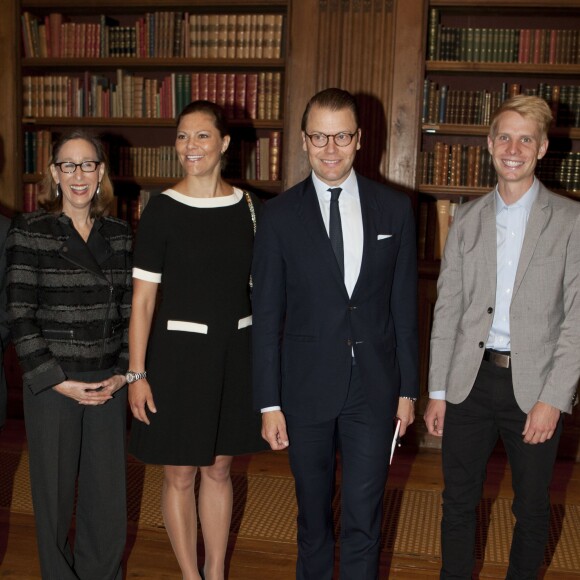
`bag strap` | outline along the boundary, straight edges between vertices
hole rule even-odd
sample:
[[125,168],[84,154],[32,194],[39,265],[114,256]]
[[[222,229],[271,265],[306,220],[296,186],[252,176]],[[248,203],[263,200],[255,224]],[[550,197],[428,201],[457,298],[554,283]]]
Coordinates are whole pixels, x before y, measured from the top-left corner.
[[[254,237],[255,235],[257,226],[255,210],[253,202],[251,196],[248,191],[244,190],[243,189],[243,193],[249,208],[250,213],[253,227]],[[253,281],[250,273],[249,282],[250,293],[253,288]]]

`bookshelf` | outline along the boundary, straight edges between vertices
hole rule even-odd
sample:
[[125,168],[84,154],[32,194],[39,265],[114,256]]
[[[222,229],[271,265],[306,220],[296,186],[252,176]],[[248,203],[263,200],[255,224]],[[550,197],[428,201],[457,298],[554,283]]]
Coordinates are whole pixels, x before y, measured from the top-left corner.
[[22,196],[14,196],[10,205],[16,210],[31,208],[53,136],[73,126],[86,127],[101,135],[108,146],[120,217],[135,219],[140,190],[161,190],[176,182],[181,173],[173,151],[176,115],[191,99],[206,98],[224,106],[230,120],[232,138],[225,175],[230,182],[269,197],[284,189],[283,151],[288,55],[288,39],[291,22],[290,0],[215,1],[192,4],[183,0],[127,0],[121,4],[112,0],[89,0],[81,5],[71,0],[21,0],[13,17],[18,23],[21,63],[15,69],[19,101],[15,108],[20,119],[15,140]]
[[[490,114],[508,97],[518,93],[536,94],[546,99],[553,111],[555,122],[549,136],[550,146],[547,156],[538,165],[537,174],[548,187],[563,194],[580,198],[580,38],[580,2],[572,0],[487,2],[485,6],[469,0],[431,0],[426,8],[425,53],[419,151],[417,159],[416,189],[419,193],[418,228],[420,259],[426,261],[440,259],[439,235],[435,234],[435,243],[428,237],[433,235],[433,212],[441,219],[442,199],[453,204],[487,193],[496,183],[486,143]],[[422,204],[430,206],[427,212]]]

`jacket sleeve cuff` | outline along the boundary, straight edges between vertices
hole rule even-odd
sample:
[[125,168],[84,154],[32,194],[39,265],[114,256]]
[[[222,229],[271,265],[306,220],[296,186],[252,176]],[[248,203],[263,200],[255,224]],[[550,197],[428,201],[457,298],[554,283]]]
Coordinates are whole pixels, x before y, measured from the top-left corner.
[[36,395],[66,380],[68,378],[59,366],[53,367],[43,372],[36,375],[33,380],[29,379],[25,379],[25,383],[32,393]]

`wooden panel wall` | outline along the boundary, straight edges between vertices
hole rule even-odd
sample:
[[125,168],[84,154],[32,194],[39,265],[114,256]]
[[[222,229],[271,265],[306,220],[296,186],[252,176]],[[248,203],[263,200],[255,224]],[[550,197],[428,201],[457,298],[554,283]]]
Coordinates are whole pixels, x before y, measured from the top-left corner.
[[388,113],[391,106],[392,84],[391,79],[394,42],[394,0],[319,0],[318,54],[316,79],[317,83],[316,90],[335,86],[347,90],[356,95],[361,114],[362,148],[357,158],[356,169],[368,177],[379,180],[386,175]]

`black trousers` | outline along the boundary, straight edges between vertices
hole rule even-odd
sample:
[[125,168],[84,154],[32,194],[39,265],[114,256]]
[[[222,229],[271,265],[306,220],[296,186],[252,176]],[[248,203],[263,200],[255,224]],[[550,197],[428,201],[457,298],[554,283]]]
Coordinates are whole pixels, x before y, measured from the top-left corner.
[[488,460],[499,436],[503,442],[511,468],[514,497],[512,511],[516,519],[511,546],[509,567],[506,578],[513,580],[536,580],[541,566],[548,537],[550,509],[549,487],[562,428],[562,419],[552,439],[541,444],[531,445],[523,442],[522,433],[527,416],[517,405],[514,395],[510,369],[504,369],[484,361],[471,392],[465,401],[457,405],[447,403],[444,428],[442,457],[445,487],[443,493],[442,546],[442,563],[441,578],[471,580],[475,560],[476,511],[482,492]]
[[299,417],[286,416],[290,444],[289,449],[290,463],[295,480],[298,509],[298,554],[296,576],[297,580],[330,580],[333,576],[335,543],[332,504],[334,485],[336,449],[340,452],[342,469],[341,496],[340,580],[377,580],[378,574],[383,497],[388,470],[390,449],[393,433],[393,424],[388,412],[381,417],[370,409],[363,391],[358,366],[353,366],[348,396],[339,416],[329,421],[315,424],[304,424]]
[[[32,495],[36,524],[37,540],[43,580],[120,580],[122,576],[122,559],[126,538],[126,455],[125,450],[127,389],[123,388],[115,394],[113,399],[100,406],[85,406],[50,389],[34,396],[25,386],[24,393],[24,408],[28,444]],[[76,517],[76,531],[73,551],[69,542],[75,496],[75,483],[78,477],[78,490]],[[93,379],[86,377],[78,380],[101,380],[106,377],[95,375]]]

